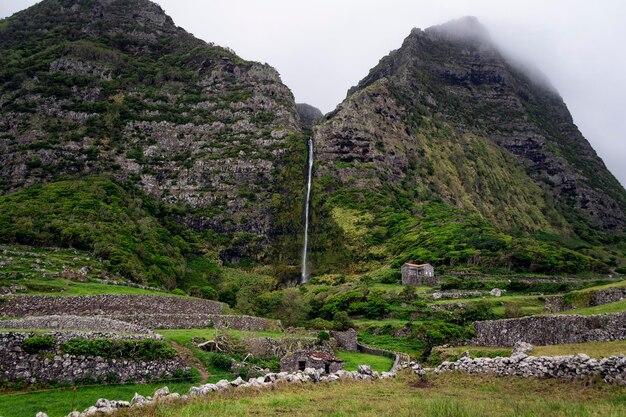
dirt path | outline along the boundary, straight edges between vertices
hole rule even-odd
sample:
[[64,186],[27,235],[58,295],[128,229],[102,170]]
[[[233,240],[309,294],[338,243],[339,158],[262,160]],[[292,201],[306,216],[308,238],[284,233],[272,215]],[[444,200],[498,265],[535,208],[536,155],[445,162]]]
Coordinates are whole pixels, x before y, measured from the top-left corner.
[[170,341],[172,345],[178,352],[180,356],[185,362],[188,365],[198,370],[201,376],[200,383],[207,383],[209,375],[205,368],[203,364],[193,353],[190,349],[184,346],[172,341]]

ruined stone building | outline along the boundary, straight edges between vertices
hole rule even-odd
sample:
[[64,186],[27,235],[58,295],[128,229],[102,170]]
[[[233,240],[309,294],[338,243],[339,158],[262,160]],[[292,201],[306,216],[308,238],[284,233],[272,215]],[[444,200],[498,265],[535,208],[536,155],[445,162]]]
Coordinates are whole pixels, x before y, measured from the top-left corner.
[[323,351],[303,350],[288,354],[280,360],[280,372],[295,372],[299,370],[303,371],[305,368],[323,369],[326,374],[333,373],[344,368],[344,362],[333,355],[332,353]]
[[434,267],[430,263],[420,264],[404,263],[401,268],[402,276],[402,284],[405,285],[430,286],[437,285],[438,281],[435,275]]

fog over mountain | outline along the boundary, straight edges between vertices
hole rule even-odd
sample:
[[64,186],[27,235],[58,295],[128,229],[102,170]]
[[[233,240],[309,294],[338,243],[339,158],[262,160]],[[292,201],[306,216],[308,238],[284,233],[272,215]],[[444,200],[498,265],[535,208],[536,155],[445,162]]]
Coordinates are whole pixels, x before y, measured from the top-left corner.
[[[545,75],[567,104],[577,125],[622,184],[626,184],[626,141],[623,133],[626,129],[626,121],[622,115],[626,86],[622,76],[626,69],[626,56],[620,53],[626,34],[626,6],[618,0],[602,1],[602,7],[589,2],[558,0],[547,2],[536,0],[510,2],[449,0],[443,1],[418,1],[391,0],[383,5],[372,0],[346,0],[339,3],[326,0],[307,2],[237,0],[221,2],[157,0],[176,23],[202,39],[233,48],[241,57],[268,63],[277,68],[283,80],[293,91],[298,102],[310,103],[325,112],[332,110],[345,96],[347,89],[354,85],[389,51],[398,47],[413,27],[424,28],[466,15],[476,16],[487,28],[491,39],[511,57],[535,67]],[[0,4],[0,16],[4,17],[34,4],[34,0],[15,0]]]

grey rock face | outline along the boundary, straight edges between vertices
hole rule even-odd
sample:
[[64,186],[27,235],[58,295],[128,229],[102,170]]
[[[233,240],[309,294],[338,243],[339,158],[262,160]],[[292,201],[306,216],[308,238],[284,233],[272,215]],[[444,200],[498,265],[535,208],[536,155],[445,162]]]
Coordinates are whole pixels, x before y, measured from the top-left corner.
[[[466,18],[424,30],[414,29],[400,48],[382,59],[358,85],[349,91],[349,96],[359,94],[383,82],[394,92],[393,96],[414,114],[442,119],[461,131],[487,138],[513,154],[537,183],[565,206],[584,213],[592,225],[608,230],[621,230],[626,223],[626,191],[613,176],[574,124],[571,116],[561,98],[550,85],[516,63],[504,58],[490,40],[484,28],[473,18]],[[384,112],[393,115],[395,106],[385,106]]]
[[323,116],[322,112],[315,107],[305,103],[297,103],[296,106],[297,112],[300,119],[301,126],[304,128],[310,128],[316,124]]

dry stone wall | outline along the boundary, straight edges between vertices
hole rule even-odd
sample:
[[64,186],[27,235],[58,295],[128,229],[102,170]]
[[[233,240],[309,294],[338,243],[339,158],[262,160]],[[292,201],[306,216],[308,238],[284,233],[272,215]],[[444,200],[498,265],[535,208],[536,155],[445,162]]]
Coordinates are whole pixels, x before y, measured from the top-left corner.
[[180,314],[221,314],[223,310],[223,304],[215,301],[192,298],[185,298],[170,296],[146,295],[100,295],[78,296],[44,296],[16,295],[7,298],[4,302],[0,303],[0,316],[16,317],[71,314],[80,316],[99,315],[107,316],[111,315],[160,314],[169,314],[173,312]]
[[280,321],[257,317],[242,315],[229,315],[188,313],[184,314],[178,314],[177,312],[173,314],[120,314],[106,315],[110,318],[131,323],[151,329],[176,329],[207,328],[211,327],[255,331],[277,331],[281,329],[281,325]]
[[621,313],[594,315],[590,316],[574,315],[556,315],[534,316],[515,319],[510,319],[486,321],[479,321],[474,323],[475,337],[469,341],[469,345],[490,346],[514,346],[516,342],[524,341],[537,345],[548,345],[589,342],[594,341],[609,341],[626,339],[626,312]]
[[5,329],[34,329],[67,330],[101,331],[134,333],[148,335],[154,332],[144,327],[126,322],[102,317],[97,317],[66,315],[53,315],[51,316],[38,316],[9,320],[4,320],[0,321],[0,328]]
[[491,374],[499,376],[512,376],[546,378],[580,379],[599,376],[606,382],[619,385],[626,385],[626,356],[614,356],[598,360],[583,354],[572,356],[546,356],[536,357],[519,354],[508,357],[484,358],[472,358],[464,357],[455,362],[444,362],[435,369],[436,373],[452,371],[459,371],[472,374]]
[[[615,302],[623,300],[626,298],[626,287],[619,287],[615,288],[608,288],[600,290],[587,292],[577,292],[571,293],[579,302],[583,301],[583,307],[591,307]],[[560,312],[570,310],[575,307],[568,301],[567,296],[554,296],[546,298],[544,308],[545,311],[552,312]]]
[[[141,382],[170,377],[177,371],[190,371],[180,358],[155,361],[146,361],[122,359],[107,359],[96,356],[77,356],[65,354],[29,354],[22,349],[23,341],[35,335],[34,333],[0,333],[0,381],[23,381],[29,384],[59,382],[71,383],[88,380],[124,382],[132,381]],[[57,344],[75,337],[88,338],[114,338],[133,339],[144,338],[139,336],[123,336],[119,334],[101,333],[86,334],[82,333],[61,332],[49,334],[56,338]]]

